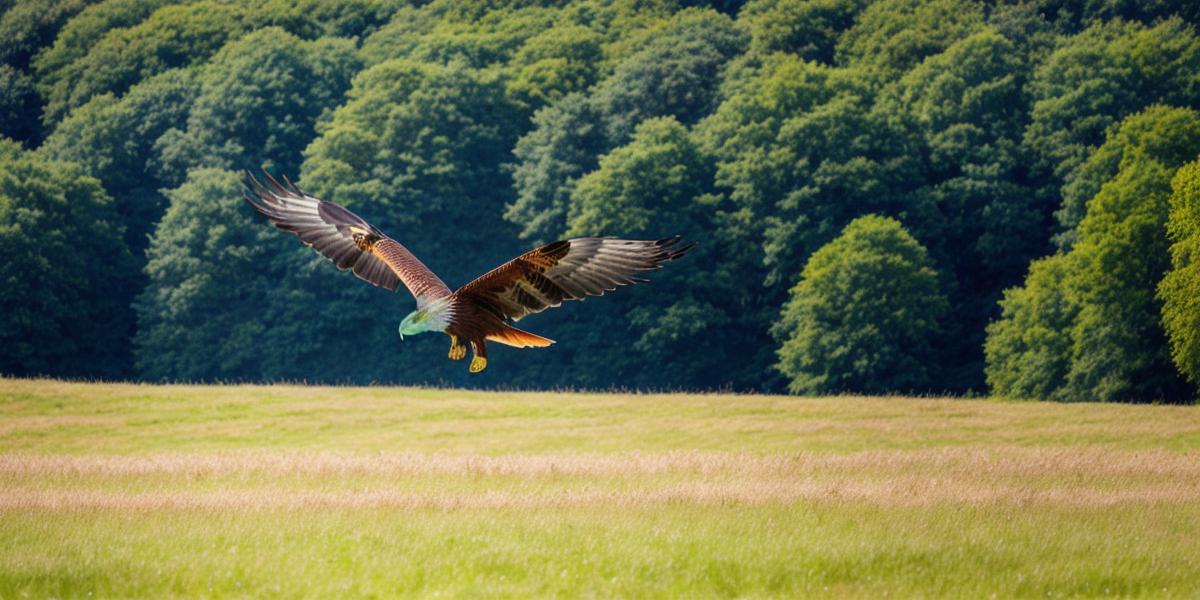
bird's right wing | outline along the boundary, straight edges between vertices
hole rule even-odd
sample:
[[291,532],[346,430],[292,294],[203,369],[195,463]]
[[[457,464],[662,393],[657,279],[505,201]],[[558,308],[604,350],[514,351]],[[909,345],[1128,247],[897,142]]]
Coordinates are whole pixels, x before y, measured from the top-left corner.
[[656,240],[630,240],[589,237],[554,242],[526,253],[496,268],[461,288],[455,294],[470,297],[500,317],[515,321],[529,314],[558,306],[565,300],[577,300],[615,290],[619,287],[647,281],[639,277],[643,272],[660,269],[663,263],[680,258],[696,244],[679,245],[679,237]]
[[247,186],[246,201],[260,213],[268,217],[275,227],[297,235],[303,243],[312,247],[331,260],[342,270],[351,270],[357,277],[394,292],[402,282],[421,305],[431,300],[449,295],[450,291],[444,282],[401,244],[383,234],[358,216],[341,206],[306,194],[285,178],[285,184],[281,184],[268,174],[266,185],[247,171]]

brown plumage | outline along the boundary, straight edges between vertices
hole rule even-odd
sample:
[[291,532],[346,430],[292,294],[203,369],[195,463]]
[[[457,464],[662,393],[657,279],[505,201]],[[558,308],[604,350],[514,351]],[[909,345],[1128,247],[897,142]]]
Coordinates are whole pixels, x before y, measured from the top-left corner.
[[527,315],[560,305],[563,301],[601,295],[623,286],[647,281],[638,275],[661,268],[663,263],[682,257],[696,244],[680,245],[678,237],[646,241],[591,237],[557,241],[526,253],[494,269],[453,292],[441,280],[399,242],[393,240],[342,206],[307,195],[285,178],[283,185],[267,174],[265,184],[247,172],[247,202],[280,229],[293,233],[338,266],[377,286],[394,291],[403,283],[417,301],[417,309],[401,323],[401,336],[434,330],[443,331],[451,337],[450,359],[464,359],[468,345],[474,351],[470,372],[481,372],[486,366],[486,339],[514,347],[544,347],[554,341],[516,328],[510,325]]

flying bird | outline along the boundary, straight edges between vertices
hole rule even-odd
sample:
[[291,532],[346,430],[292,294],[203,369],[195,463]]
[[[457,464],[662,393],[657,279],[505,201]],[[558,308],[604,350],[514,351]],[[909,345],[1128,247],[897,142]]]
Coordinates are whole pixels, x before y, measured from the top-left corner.
[[579,300],[645,281],[638,274],[662,268],[663,263],[683,257],[696,243],[681,245],[679,236],[655,240],[629,240],[595,237],[560,240],[522,254],[453,291],[405,247],[342,206],[306,194],[285,177],[282,184],[266,172],[266,184],[247,171],[245,200],[277,228],[294,234],[337,265],[374,285],[394,292],[402,283],[416,299],[416,307],[399,325],[400,337],[438,330],[450,336],[449,359],[465,359],[468,344],[473,354],[468,371],[477,373],[487,368],[487,340],[515,347],[547,347],[555,341],[514,327],[513,323],[527,315],[560,305],[565,300]]

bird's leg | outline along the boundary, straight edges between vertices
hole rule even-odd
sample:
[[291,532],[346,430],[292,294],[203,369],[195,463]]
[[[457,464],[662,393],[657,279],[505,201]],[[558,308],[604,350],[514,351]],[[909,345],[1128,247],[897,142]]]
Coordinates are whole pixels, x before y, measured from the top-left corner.
[[466,357],[467,348],[466,344],[459,343],[457,335],[449,334],[451,339],[451,345],[448,356],[452,360],[460,360]]
[[483,340],[472,340],[470,343],[474,355],[469,366],[469,373],[477,373],[482,371],[486,368],[487,362],[487,354],[486,345]]

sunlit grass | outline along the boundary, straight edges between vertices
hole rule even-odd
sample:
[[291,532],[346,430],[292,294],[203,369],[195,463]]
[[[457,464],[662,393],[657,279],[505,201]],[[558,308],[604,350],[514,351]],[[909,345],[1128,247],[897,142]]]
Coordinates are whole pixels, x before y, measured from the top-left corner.
[[1102,595],[1191,596],[1200,588],[1200,407],[1039,404],[947,399],[494,393],[386,388],[91,385],[0,379],[0,598],[61,596],[372,595],[796,596],[817,594],[990,596]]

